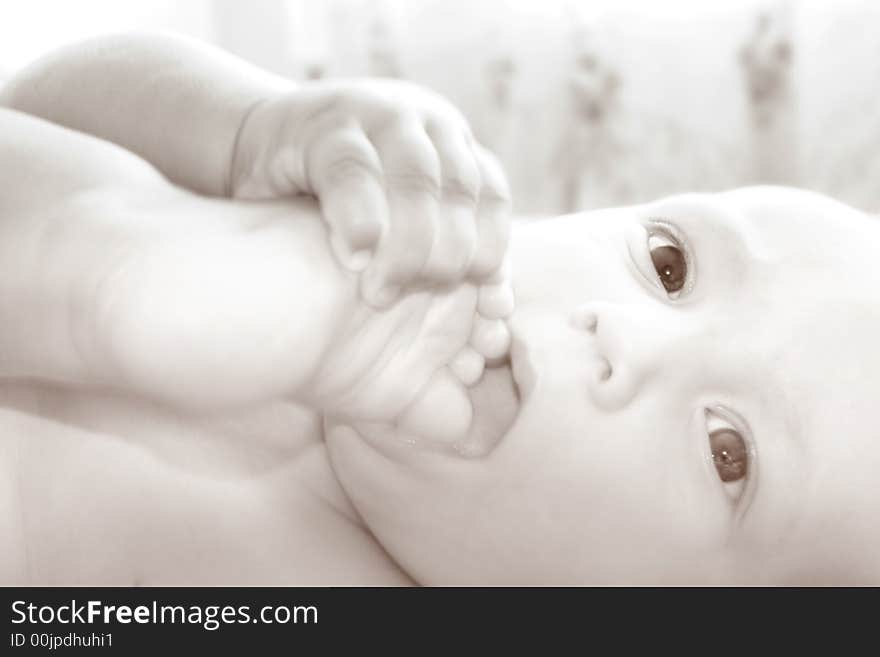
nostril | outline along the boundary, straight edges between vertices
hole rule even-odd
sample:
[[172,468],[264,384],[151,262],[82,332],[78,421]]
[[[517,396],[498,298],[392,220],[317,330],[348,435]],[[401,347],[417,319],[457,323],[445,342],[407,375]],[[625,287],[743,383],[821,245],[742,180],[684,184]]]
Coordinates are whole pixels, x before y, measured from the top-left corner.
[[597,330],[598,326],[598,317],[594,314],[592,314],[588,322],[585,327],[588,332],[595,334]]
[[605,358],[601,358],[600,363],[598,375],[599,380],[604,382],[610,379],[613,373],[613,369],[609,361]]
[[598,315],[593,311],[583,308],[576,311],[575,312],[572,317],[572,323],[575,328],[581,330],[585,330],[591,333],[596,334],[598,323]]

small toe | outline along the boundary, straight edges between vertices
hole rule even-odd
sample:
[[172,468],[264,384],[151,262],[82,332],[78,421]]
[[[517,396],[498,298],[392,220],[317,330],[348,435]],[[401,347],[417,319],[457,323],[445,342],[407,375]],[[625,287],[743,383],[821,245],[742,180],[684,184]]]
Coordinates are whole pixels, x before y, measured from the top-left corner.
[[496,359],[505,355],[510,348],[511,337],[509,329],[504,321],[500,319],[491,320],[478,316],[475,320],[470,342],[474,349],[486,359]]
[[463,385],[468,387],[472,386],[481,378],[485,363],[484,357],[471,347],[466,345],[456,356],[450,364],[450,369]]
[[478,305],[478,311],[485,319],[502,319],[507,317],[513,312],[515,303],[513,290],[509,283],[505,282],[500,284],[484,285],[479,288]]

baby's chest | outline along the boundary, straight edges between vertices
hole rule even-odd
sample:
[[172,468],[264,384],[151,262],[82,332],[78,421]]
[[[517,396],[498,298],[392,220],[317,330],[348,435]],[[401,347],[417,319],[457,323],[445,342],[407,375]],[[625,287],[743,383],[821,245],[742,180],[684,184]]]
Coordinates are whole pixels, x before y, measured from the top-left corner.
[[300,478],[304,466],[320,482],[325,459],[317,418],[302,411],[281,406],[209,419],[160,412],[145,405],[95,398],[74,399],[51,394],[23,395],[0,389],[0,439],[3,461],[0,485],[0,522],[7,541],[0,575],[4,582],[59,584],[261,584],[329,582],[340,567],[354,574],[362,567],[391,576],[397,569],[383,562],[368,535],[307,489]]

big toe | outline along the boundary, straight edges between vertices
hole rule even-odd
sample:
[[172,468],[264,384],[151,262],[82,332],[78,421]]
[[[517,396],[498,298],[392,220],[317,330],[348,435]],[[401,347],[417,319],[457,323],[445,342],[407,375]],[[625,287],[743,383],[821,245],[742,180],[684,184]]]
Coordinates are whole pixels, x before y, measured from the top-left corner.
[[411,433],[429,441],[452,444],[465,437],[471,425],[473,410],[465,389],[460,379],[446,367],[435,374],[419,396],[407,407],[399,419],[399,427],[407,433]]

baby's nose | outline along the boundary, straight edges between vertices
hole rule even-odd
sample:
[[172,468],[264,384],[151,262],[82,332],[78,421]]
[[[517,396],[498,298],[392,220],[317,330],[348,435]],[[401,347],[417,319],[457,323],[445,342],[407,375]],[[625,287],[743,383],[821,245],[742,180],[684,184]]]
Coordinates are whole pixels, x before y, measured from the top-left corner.
[[[591,307],[582,307],[574,312],[571,319],[573,327],[594,336],[598,333],[598,313]],[[595,355],[596,365],[595,379],[599,382],[603,382],[608,381],[613,373],[613,369],[611,364],[606,355],[599,350],[597,350]]]
[[688,354],[684,351],[687,341],[687,332],[684,323],[670,309],[606,303],[593,303],[576,308],[571,315],[572,324],[590,341],[594,355],[589,383],[591,397],[598,406],[606,410],[617,410],[632,402],[649,381],[661,377],[671,385],[676,374]]

